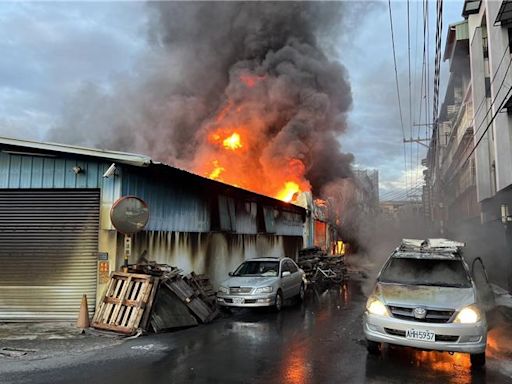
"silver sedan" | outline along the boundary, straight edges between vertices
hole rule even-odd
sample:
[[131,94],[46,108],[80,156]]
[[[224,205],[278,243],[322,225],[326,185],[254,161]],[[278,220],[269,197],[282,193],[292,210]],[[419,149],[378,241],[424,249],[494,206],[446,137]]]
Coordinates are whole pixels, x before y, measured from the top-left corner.
[[306,286],[304,273],[295,263],[291,258],[255,258],[243,262],[234,272],[229,274],[230,278],[222,283],[217,293],[217,301],[219,305],[227,307],[266,307],[273,306],[278,311],[282,309],[284,300],[295,298],[303,300]]

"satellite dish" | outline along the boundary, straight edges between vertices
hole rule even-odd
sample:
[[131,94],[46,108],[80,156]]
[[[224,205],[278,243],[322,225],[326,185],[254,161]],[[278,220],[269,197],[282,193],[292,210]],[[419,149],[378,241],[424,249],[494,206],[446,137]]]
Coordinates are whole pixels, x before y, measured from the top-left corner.
[[113,205],[110,211],[110,216],[113,226],[120,232],[126,235],[131,235],[143,230],[145,227],[149,219],[149,209],[147,204],[140,198],[133,196],[124,196],[117,200]]

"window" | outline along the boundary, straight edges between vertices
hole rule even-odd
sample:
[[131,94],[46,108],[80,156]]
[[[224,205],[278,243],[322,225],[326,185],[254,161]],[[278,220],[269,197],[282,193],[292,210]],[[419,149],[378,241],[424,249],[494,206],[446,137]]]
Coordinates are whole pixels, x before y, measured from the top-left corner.
[[278,276],[278,271],[279,265],[277,261],[246,261],[240,265],[236,271],[235,270],[234,276],[266,276],[273,277]]
[[288,261],[286,260],[282,262],[281,267],[281,274],[286,271],[290,272],[290,266]]
[[291,273],[294,273],[298,271],[298,269],[295,263],[291,262],[292,261],[287,261],[287,262],[289,265],[289,269]]
[[471,283],[461,260],[445,259],[392,258],[383,269],[379,278],[379,282],[413,285],[442,286],[466,288],[471,287]]

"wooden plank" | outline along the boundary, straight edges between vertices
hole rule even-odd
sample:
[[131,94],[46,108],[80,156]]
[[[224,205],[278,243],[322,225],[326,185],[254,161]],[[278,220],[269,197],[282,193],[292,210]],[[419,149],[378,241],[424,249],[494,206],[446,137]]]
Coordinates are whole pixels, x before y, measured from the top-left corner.
[[[123,299],[125,295],[131,282],[131,277],[129,277],[123,286],[123,287],[119,295],[119,298]],[[121,309],[122,304],[118,304],[114,306],[114,309],[112,314],[111,319],[117,319],[119,313]]]
[[[124,310],[122,315],[123,316],[119,318],[122,319],[118,324],[122,326],[126,326],[127,322],[132,310],[132,306],[127,306],[127,299],[122,299],[122,303],[124,306]],[[133,301],[136,297],[136,293],[141,283],[138,281],[132,281],[132,284],[126,294],[128,296],[128,300]]]
[[[97,309],[93,318],[93,322],[97,322],[101,317],[106,305],[104,302],[105,301],[102,301]],[[105,292],[105,296],[109,296],[109,294],[111,290],[114,283],[114,279],[110,279],[106,289]]]
[[154,302],[159,286],[160,280],[157,276],[157,278],[154,278],[150,296],[145,307],[144,313],[143,316],[141,320],[140,327],[144,329],[147,329],[149,320],[150,320]]
[[142,295],[138,308],[134,309],[134,313],[131,320],[128,324],[128,327],[136,328],[138,327],[140,323],[145,309],[142,305],[147,302],[148,302],[152,290],[153,284],[147,282],[143,290],[141,290],[141,295]]

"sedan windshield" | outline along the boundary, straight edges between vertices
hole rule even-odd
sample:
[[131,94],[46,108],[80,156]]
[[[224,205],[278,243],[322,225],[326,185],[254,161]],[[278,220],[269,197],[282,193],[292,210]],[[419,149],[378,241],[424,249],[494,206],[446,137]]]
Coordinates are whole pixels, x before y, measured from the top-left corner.
[[275,261],[247,261],[242,263],[235,272],[233,276],[262,276],[271,277],[278,276],[279,266],[279,262]]
[[382,271],[379,278],[379,282],[415,285],[442,286],[467,288],[471,287],[471,283],[461,260],[420,259],[408,258],[392,258],[391,260]]

